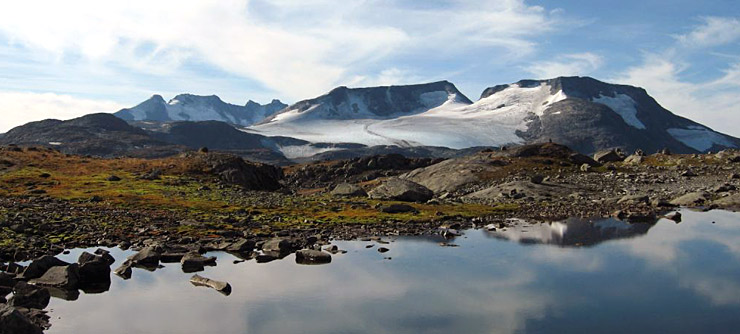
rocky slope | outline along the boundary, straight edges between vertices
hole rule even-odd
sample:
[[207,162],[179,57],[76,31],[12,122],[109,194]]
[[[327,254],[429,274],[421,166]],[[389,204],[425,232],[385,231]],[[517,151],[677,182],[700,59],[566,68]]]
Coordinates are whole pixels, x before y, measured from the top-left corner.
[[216,96],[201,96],[189,94],[181,94],[167,102],[160,95],[156,95],[134,107],[121,110],[115,113],[116,116],[128,121],[154,121],[158,122],[179,121],[206,121],[215,120],[244,126],[254,124],[288,106],[278,100],[274,100],[268,104],[262,105],[250,100],[246,105],[242,106],[226,103]]

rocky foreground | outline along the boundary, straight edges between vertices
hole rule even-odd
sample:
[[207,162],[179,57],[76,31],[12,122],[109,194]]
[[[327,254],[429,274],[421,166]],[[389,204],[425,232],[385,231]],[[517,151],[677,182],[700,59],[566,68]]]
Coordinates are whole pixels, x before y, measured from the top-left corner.
[[[216,261],[201,254],[210,251],[227,251],[245,260],[268,262],[296,253],[298,263],[327,263],[338,250],[330,241],[398,235],[438,234],[450,238],[460,229],[485,226],[490,229],[505,229],[513,217],[533,221],[556,221],[571,217],[614,217],[637,223],[650,223],[679,206],[708,210],[740,208],[740,152],[730,151],[699,155],[674,155],[667,151],[646,155],[639,151],[628,156],[618,151],[603,151],[590,158],[560,145],[549,143],[498,150],[488,150],[460,158],[444,160],[387,155],[280,167],[248,162],[234,156],[202,150],[168,158],[150,160],[129,158],[105,159],[64,154],[48,148],[7,146],[0,150],[0,333],[38,333],[48,324],[43,312],[49,293],[63,295],[78,289],[97,289],[110,283],[110,271],[124,278],[131,276],[131,266],[155,266],[162,262],[179,262],[185,272],[196,272]],[[53,257],[66,249],[96,246],[131,248],[139,251],[117,268],[110,269],[111,260],[104,250],[81,256],[77,263],[64,263]],[[208,286],[227,294],[227,285],[201,277],[193,277],[194,284]],[[16,263],[32,260],[26,267]]]

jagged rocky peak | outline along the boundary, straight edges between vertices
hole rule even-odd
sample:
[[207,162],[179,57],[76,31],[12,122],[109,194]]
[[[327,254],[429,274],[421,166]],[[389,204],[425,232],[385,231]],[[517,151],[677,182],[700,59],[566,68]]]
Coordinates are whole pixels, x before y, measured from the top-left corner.
[[473,103],[451,83],[447,81],[440,81],[424,84],[359,88],[337,87],[326,94],[313,99],[301,101],[287,108],[270,120],[278,118],[327,119],[348,119],[367,118],[374,119],[413,114],[426,111],[449,102],[466,103]]
[[244,107],[224,102],[221,98],[215,95],[204,96],[191,94],[179,94],[167,102],[160,95],[156,95],[132,108],[123,109],[114,114],[120,118],[129,121],[153,121],[160,122],[183,121],[220,121],[243,126],[251,125],[261,120],[288,106],[275,99],[270,104],[262,105],[250,100]]

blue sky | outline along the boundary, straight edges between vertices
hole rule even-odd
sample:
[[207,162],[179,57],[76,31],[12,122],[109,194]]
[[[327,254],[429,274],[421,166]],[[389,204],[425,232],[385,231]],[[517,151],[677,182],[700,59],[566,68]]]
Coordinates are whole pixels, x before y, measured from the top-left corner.
[[0,4],[0,132],[29,121],[47,118],[69,118],[92,112],[111,111],[134,105],[155,93],[170,98],[179,93],[215,94],[230,103],[243,104],[250,99],[264,103],[276,97],[288,103],[322,94],[336,86],[368,86],[450,80],[474,101],[486,87],[527,78],[547,78],[565,75],[589,75],[605,81],[642,86],[668,109],[731,135],[740,136],[740,75],[740,3],[724,0],[696,1],[577,1],[511,0],[467,1],[317,0],[129,1],[116,3],[88,0],[49,1],[7,1]]

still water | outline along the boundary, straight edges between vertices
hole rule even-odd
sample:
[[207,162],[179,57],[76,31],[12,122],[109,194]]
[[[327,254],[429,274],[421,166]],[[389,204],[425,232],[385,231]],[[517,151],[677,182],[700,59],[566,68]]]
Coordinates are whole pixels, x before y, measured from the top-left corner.
[[[337,242],[348,254],[334,255],[331,264],[318,266],[296,265],[293,257],[260,265],[252,261],[233,265],[234,256],[218,253],[218,266],[208,268],[199,275],[230,282],[234,291],[228,296],[188,283],[192,274],[183,274],[178,263],[152,272],[135,268],[132,279],[125,281],[115,276],[109,291],[101,294],[81,294],[75,302],[54,298],[50,306],[52,327],[46,333],[205,333],[629,333],[740,333],[740,214],[722,211],[703,213],[683,211],[683,223],[661,220],[656,225],[629,224],[611,219],[592,223],[575,220],[550,224],[535,224],[503,231],[470,230],[453,242],[460,247],[441,247],[435,238],[402,238],[384,246],[391,250],[384,254],[365,246],[373,242]],[[131,252],[112,251],[118,265]],[[81,250],[76,250],[62,259],[74,261]]]

